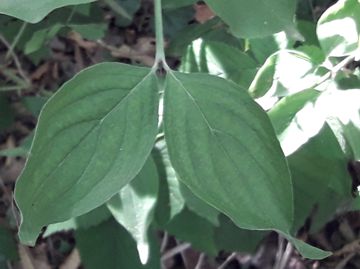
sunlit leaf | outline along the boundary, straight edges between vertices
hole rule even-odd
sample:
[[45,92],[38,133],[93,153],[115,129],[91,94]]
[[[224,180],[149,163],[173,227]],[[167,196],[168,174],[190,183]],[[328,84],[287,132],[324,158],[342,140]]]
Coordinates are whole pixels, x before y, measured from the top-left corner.
[[321,45],[323,49],[328,56],[345,56],[353,53],[359,49],[360,23],[360,0],[339,0],[324,13],[318,21],[317,34]]

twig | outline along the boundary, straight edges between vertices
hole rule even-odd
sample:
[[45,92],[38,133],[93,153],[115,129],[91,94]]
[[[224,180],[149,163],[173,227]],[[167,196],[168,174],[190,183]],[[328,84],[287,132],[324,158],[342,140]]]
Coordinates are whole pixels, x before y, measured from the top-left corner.
[[[12,50],[10,54],[12,57],[20,75],[23,78],[27,85],[31,85],[30,79],[26,76],[24,71],[23,70],[20,62],[15,52]],[[0,40],[7,48],[10,52],[11,45],[8,42],[3,35],[0,34]]]
[[23,34],[27,26],[27,22],[24,22],[19,30],[12,43],[8,49],[8,51],[5,57],[5,60],[8,60],[11,56],[13,53],[16,46]]
[[345,267],[350,260],[356,255],[358,254],[356,253],[350,253],[349,255],[344,258],[344,259],[339,262],[335,268],[336,269],[341,269],[345,268]]
[[105,3],[110,6],[112,10],[119,14],[121,16],[129,20],[132,20],[132,16],[121,6],[115,1],[113,0],[104,0]]
[[237,254],[238,253],[234,252],[232,254],[227,257],[227,259],[216,269],[225,269],[228,264],[234,259],[236,258]]
[[338,64],[332,68],[332,69],[319,79],[319,81],[312,87],[314,88],[320,85],[326,81],[330,78],[333,77],[342,69],[348,64],[352,62],[355,59],[356,55],[357,54],[352,54],[347,57]]
[[276,254],[276,258],[275,262],[274,269],[279,269],[281,261],[284,251],[284,247],[285,239],[280,235],[278,235],[278,249]]
[[194,269],[201,269],[205,260],[206,255],[203,253],[201,254],[200,255],[198,261]]
[[160,253],[164,253],[164,251],[165,251],[168,244],[168,242],[169,236],[167,232],[164,232],[164,233],[160,249]]
[[285,269],[289,261],[293,248],[292,244],[289,242],[288,241],[286,248],[282,257],[280,263],[279,269]]
[[184,243],[179,245],[178,245],[175,247],[164,253],[161,258],[161,261],[164,261],[169,259],[173,257],[187,249],[191,247],[191,244],[189,243]]

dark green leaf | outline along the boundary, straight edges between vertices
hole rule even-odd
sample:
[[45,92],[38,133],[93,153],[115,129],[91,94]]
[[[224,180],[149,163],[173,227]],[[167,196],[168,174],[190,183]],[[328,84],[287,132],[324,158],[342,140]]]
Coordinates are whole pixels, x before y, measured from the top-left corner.
[[219,250],[242,252],[246,252],[251,253],[255,251],[260,242],[265,236],[268,233],[260,231],[254,231],[241,229],[234,224],[229,218],[223,215],[220,215],[220,226],[215,228],[215,239],[216,245]]
[[288,161],[294,184],[295,215],[294,222],[294,228],[296,232],[304,223],[307,217],[311,216],[311,230],[315,232],[330,220],[339,207],[351,199],[351,186],[352,180],[347,169],[347,159],[342,151],[334,134],[326,123],[319,134],[312,138],[295,153],[288,157]]
[[152,148],[157,132],[158,95],[155,75],[149,69],[130,66],[114,63],[106,63],[97,65],[87,69],[65,84],[49,101],[45,106],[40,116],[31,152],[25,168],[16,185],[15,194],[16,200],[22,214],[22,222],[19,234],[22,242],[28,244],[34,244],[37,236],[43,226],[53,223],[60,222],[81,215],[102,204],[133,179],[142,167]]
[[17,245],[16,245],[13,233],[8,229],[2,226],[0,226],[0,262],[3,258],[5,260],[9,260],[13,261],[18,259]]
[[158,249],[154,236],[150,236],[151,240],[151,259],[147,265],[142,265],[139,259],[135,242],[131,236],[123,227],[113,220],[110,220],[98,226],[85,230],[77,230],[75,234],[78,249],[79,249],[82,261],[86,269],[97,269],[101,268],[122,269],[151,269],[160,268],[159,260],[160,261]]
[[214,234],[214,228],[212,224],[203,218],[193,213],[186,208],[180,213],[176,216],[165,226],[165,230],[169,232],[170,234],[183,241],[190,242],[193,247],[198,250],[206,252],[211,255],[216,255],[218,251],[215,241]]
[[293,24],[293,19],[296,7],[296,0],[254,0],[250,1],[244,0],[228,0],[224,2],[216,0],[205,0],[205,1],[215,13],[225,21],[236,36],[250,38],[266,36],[285,30],[289,30],[295,28]]

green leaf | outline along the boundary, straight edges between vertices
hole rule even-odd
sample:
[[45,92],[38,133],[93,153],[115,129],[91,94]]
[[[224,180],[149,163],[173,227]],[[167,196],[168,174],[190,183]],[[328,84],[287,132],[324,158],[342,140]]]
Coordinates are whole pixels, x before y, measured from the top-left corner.
[[216,0],[205,0],[212,10],[229,25],[232,32],[237,36],[247,38],[262,37],[285,30],[295,29],[293,19],[296,7],[296,0],[254,0],[250,1],[244,0],[228,0],[224,2]]
[[91,67],[81,72],[61,88],[48,102],[41,113],[30,155],[23,172],[16,184],[15,193],[17,204],[22,214],[22,222],[19,233],[22,242],[28,244],[34,244],[37,236],[43,226],[53,223],[60,222],[83,214],[99,206],[109,199],[138,174],[151,151],[157,133],[158,103],[157,83],[155,75],[149,69],[114,63],[106,63]]
[[90,24],[72,24],[68,26],[78,33],[84,38],[89,40],[93,40],[95,41],[104,37],[107,29],[107,24],[101,23],[94,23]]
[[0,261],[3,260],[9,260],[13,261],[18,259],[17,245],[16,244],[13,233],[8,229],[2,226],[0,226]]
[[6,96],[0,93],[0,131],[1,131],[9,127],[13,122],[15,118],[15,116],[12,108]]
[[360,100],[360,89],[341,90],[335,89],[329,89],[321,94],[317,103],[317,108],[320,114],[326,115],[328,123],[337,137],[343,152],[353,160],[360,160],[360,143],[359,139],[360,131],[360,103],[357,101]]
[[5,149],[0,151],[0,156],[13,157],[26,157],[28,154],[30,150],[32,141],[33,141],[34,135],[33,133],[30,133],[21,143],[18,147],[14,148]]
[[91,227],[96,226],[100,224],[112,216],[110,212],[106,206],[103,205],[85,214],[75,218],[70,219],[64,222],[57,223],[49,225],[42,237],[47,237],[55,233],[65,231],[81,229],[87,229]]
[[324,117],[320,114],[318,112],[315,107],[315,103],[320,94],[321,93],[315,90],[308,90],[288,96],[284,98],[280,101],[270,110],[268,114],[271,120],[278,138],[281,144],[283,150],[286,156],[290,155],[294,152],[320,131],[325,121]]
[[[293,208],[292,185],[287,165],[285,159],[266,113],[252,100],[248,94],[230,83],[220,78],[204,74],[184,74],[170,72],[167,77],[164,103],[165,109],[165,136],[171,161],[180,178],[196,195],[228,216],[241,228],[253,230],[276,230],[282,233],[298,247],[305,248],[300,250],[307,254],[306,244],[300,243],[289,234],[293,217]],[[312,252],[307,258],[323,258],[330,254],[309,246]]]
[[165,141],[159,141],[156,145],[156,147],[154,151],[155,159],[160,178],[160,185],[158,202],[156,210],[156,220],[158,225],[161,226],[165,225],[171,219],[182,211],[185,205],[185,201],[180,189],[180,183],[178,179],[175,171],[170,162],[168,151],[166,146]]
[[334,134],[326,123],[319,134],[309,140],[306,144],[293,154],[288,157],[288,161],[294,183],[295,213],[294,229],[296,231],[304,224],[307,217],[311,215],[311,231],[315,232],[331,219],[339,207],[351,200],[351,186],[352,180],[347,169],[347,159],[342,151]]
[[[255,98],[261,97],[267,93],[273,96],[285,96],[289,94],[298,92],[312,87],[320,79],[314,73],[317,66],[313,63],[311,58],[304,53],[293,50],[281,50],[270,56],[259,70],[250,86],[249,91],[251,95]],[[293,68],[289,68],[290,65]]]
[[196,0],[163,0],[162,3],[163,1],[162,5],[164,9],[174,9],[178,8],[195,4],[198,1]]
[[184,184],[180,183],[180,189],[183,196],[185,200],[185,202],[188,208],[193,212],[207,220],[215,226],[219,226],[219,211],[202,200],[192,193],[190,189]]
[[139,259],[136,248],[136,244],[132,237],[123,227],[113,220],[110,220],[98,226],[85,230],[79,230],[75,232],[75,236],[82,262],[87,269],[97,269],[101,268],[122,269],[128,268],[135,269],[151,269],[160,268],[160,259],[158,250],[159,248],[156,243],[156,239],[154,235],[150,235],[151,241],[151,259],[147,265],[142,265]]
[[150,250],[150,245],[148,237],[148,231],[149,227],[152,222],[154,214],[154,208],[156,204],[159,186],[159,180],[155,164],[152,158],[149,158],[140,172],[133,181],[121,189],[119,193],[114,196],[107,204],[108,207],[114,217],[132,236],[137,243],[137,247],[140,259],[142,264],[146,264],[149,258]]
[[175,236],[177,239],[191,243],[192,247],[198,250],[203,251],[211,255],[216,255],[218,251],[215,240],[214,228],[212,224],[205,219],[188,210],[186,207],[182,212],[176,216],[164,227],[166,231]]
[[219,250],[242,252],[253,253],[261,241],[268,233],[261,231],[254,231],[241,229],[234,224],[229,218],[224,215],[220,215],[220,226],[215,228],[215,239],[216,245]]
[[321,45],[326,54],[329,56],[339,57],[349,55],[359,50],[360,22],[360,0],[340,0],[328,9],[321,17],[318,22],[317,30],[317,34]]
[[197,39],[189,46],[181,65],[180,70],[184,72],[200,72],[207,73],[225,78],[231,80],[245,88],[249,87],[256,73],[258,65],[251,57],[237,48],[220,42],[208,41],[201,39]]
[[22,0],[13,1],[15,0],[2,0],[0,4],[0,14],[3,14],[15,17],[22,20],[32,23],[36,23],[42,20],[47,14],[56,9],[62,7],[70,5],[75,5],[93,2],[95,0],[55,0],[57,1],[49,0],[38,0],[34,1]]
[[[219,78],[203,74],[192,74],[170,73],[167,78],[165,97],[165,135],[171,161],[181,180],[198,196],[233,219],[241,227],[251,229],[277,229],[285,231],[291,226],[292,214],[292,196],[291,181],[285,160],[269,120],[263,110],[251,99],[247,93],[238,88],[233,84]],[[274,205],[268,208],[268,204]]]

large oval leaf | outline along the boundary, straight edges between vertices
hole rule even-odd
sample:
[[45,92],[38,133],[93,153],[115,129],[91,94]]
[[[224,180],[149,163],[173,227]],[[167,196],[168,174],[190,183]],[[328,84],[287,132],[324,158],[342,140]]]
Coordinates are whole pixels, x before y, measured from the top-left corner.
[[185,74],[169,72],[165,93],[165,136],[168,146],[170,159],[181,180],[198,196],[231,218],[241,228],[256,230],[277,230],[286,236],[299,250],[302,254],[309,258],[323,258],[329,255],[292,237],[289,232],[292,225],[293,215],[293,206],[292,185],[287,165],[279,144],[267,115],[250,97],[246,92],[242,91],[233,84],[219,78],[204,74]]
[[153,146],[157,130],[157,123],[158,95],[155,75],[147,69],[114,63],[107,63],[92,67],[82,72],[63,86],[45,106],[40,116],[39,121],[29,159],[23,172],[17,183],[15,192],[16,200],[22,214],[22,223],[20,229],[20,236],[22,243],[33,244],[42,226],[56,222],[60,222],[85,213],[102,204],[121,189],[125,185],[136,176],[145,162]]
[[0,5],[0,14],[3,14],[15,17],[22,20],[32,23],[36,23],[42,20],[47,14],[56,9],[62,7],[70,5],[75,5],[89,3],[96,0],[55,0],[57,1],[51,0],[1,0]]
[[171,161],[181,180],[196,194],[233,218],[237,224],[244,228],[255,229],[277,229],[285,231],[291,227],[293,210],[292,205],[292,190],[290,177],[284,157],[269,120],[263,110],[250,98],[246,92],[239,89],[233,84],[209,75],[172,73],[168,76],[165,97],[165,134]]
[[233,33],[239,37],[243,37],[250,38],[266,36],[274,33],[293,28],[293,19],[296,7],[296,1],[292,0],[229,0],[225,1],[213,0],[205,0],[205,1],[217,15],[223,19],[230,27]]

